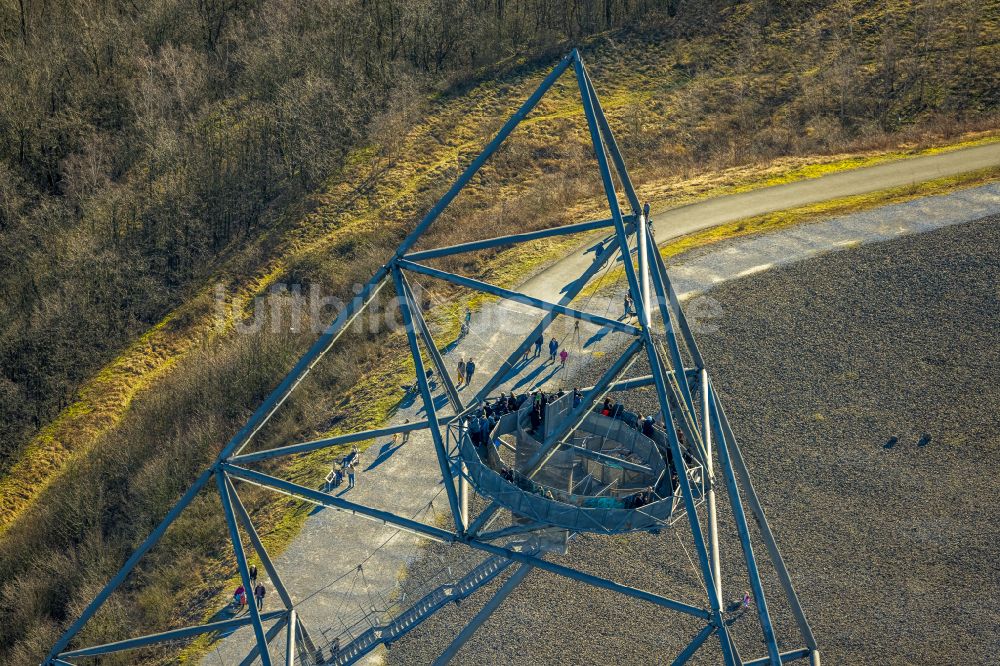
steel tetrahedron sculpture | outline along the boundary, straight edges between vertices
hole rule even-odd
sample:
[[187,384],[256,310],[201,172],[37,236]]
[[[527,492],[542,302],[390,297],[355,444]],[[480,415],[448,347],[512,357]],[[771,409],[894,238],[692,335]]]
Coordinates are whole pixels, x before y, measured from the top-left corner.
[[[672,663],[683,664],[714,635],[725,666],[778,665],[805,658],[815,666],[821,661],[816,643],[756,493],[741,452],[650,231],[649,224],[579,52],[564,57],[331,324],[205,470],[51,649],[43,664],[50,666],[250,626],[257,643],[249,657],[269,666],[275,659],[267,649],[272,636],[284,631],[286,664],[348,664],[412,631],[445,603],[469,596],[508,570],[513,570],[480,612],[457,634],[435,663],[446,664],[533,568],[698,618],[704,625]],[[237,483],[249,483],[483,554],[484,559],[463,577],[431,591],[408,608],[334,646],[321,644],[307,628],[236,491]],[[561,76],[573,69],[610,213],[609,218],[432,249],[415,250],[418,240]],[[247,615],[96,646],[76,646],[75,636],[198,494],[213,483],[218,493],[243,586],[251,590],[250,572],[239,527],[245,532],[280,598],[283,610],[263,613],[251,602]],[[247,451],[247,445],[357,317],[388,284],[396,293],[425,419],[257,451]],[[282,479],[254,468],[255,463],[412,431],[429,432],[452,519],[447,526],[429,524]],[[409,282],[414,275],[428,276],[537,309],[545,315],[473,397],[465,401],[453,383]],[[515,405],[495,424],[485,444],[470,435],[469,416],[503,384],[510,370],[558,317],[587,322],[629,337],[632,341],[588,390],[544,405],[544,425],[533,417],[531,404]],[[703,604],[695,606],[560,564],[552,553],[576,533],[612,534],[685,528],[694,544],[697,566],[707,594]],[[435,258],[604,229],[612,239],[598,251],[591,265],[555,299],[545,300],[429,266]],[[728,498],[767,655],[743,660],[732,638],[723,601],[716,512],[716,491]],[[620,260],[637,315],[634,325],[574,307],[574,300],[600,269]],[[750,527],[751,516],[803,642],[794,650],[782,652],[776,639]],[[655,388],[658,416],[643,420],[627,412],[608,413],[594,408],[610,392]],[[452,411],[442,416],[426,376],[434,369]],[[642,358],[649,374],[624,379],[625,372]],[[472,492],[483,498],[485,508],[473,517],[469,508]],[[508,528],[490,529],[505,511],[512,517]],[[513,443],[507,449],[489,444],[504,435]]]

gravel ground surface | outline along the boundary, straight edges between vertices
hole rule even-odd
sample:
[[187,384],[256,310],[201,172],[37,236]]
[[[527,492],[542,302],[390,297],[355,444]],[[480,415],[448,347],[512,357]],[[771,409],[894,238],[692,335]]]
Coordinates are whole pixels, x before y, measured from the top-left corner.
[[[718,303],[717,332],[699,334],[699,342],[721,394],[827,664],[984,664],[1000,650],[1000,605],[995,600],[1000,581],[994,541],[1000,517],[996,504],[995,468],[1000,462],[1000,392],[996,382],[1000,365],[1000,255],[1000,216],[833,253],[722,284],[708,294]],[[698,620],[534,570],[460,652],[454,664],[661,664],[669,662],[700,628]],[[558,561],[697,605],[706,605],[685,524],[672,531],[610,538],[579,537]],[[445,609],[385,653],[388,664],[430,663],[489,597],[481,592],[460,605]],[[748,585],[738,574],[741,555],[724,493],[720,498],[724,593],[728,600],[737,598]],[[771,571],[765,568],[765,587],[783,650],[802,645]],[[464,554],[464,549],[431,546],[408,568],[409,580],[421,581]],[[744,660],[766,655],[755,616],[745,614],[732,625]],[[692,663],[720,663],[715,639],[700,651]],[[652,411],[652,395],[633,395],[629,408]],[[583,370],[582,385],[600,370]]]

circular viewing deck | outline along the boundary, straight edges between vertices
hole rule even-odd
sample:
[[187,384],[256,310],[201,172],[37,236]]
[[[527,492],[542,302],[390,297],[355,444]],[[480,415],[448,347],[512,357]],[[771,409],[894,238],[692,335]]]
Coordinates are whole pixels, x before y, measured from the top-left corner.
[[[612,534],[636,531],[655,531],[665,527],[684,514],[681,495],[664,451],[668,450],[665,432],[654,427],[651,439],[638,430],[637,416],[624,411],[614,418],[590,411],[567,441],[536,474],[529,474],[528,463],[542,447],[541,439],[568,415],[572,406],[572,395],[568,394],[546,406],[545,423],[532,429],[530,400],[517,410],[502,416],[492,431],[489,444],[474,443],[463,427],[458,448],[470,482],[477,492],[511,511],[520,519],[577,532]],[[697,499],[702,497],[701,466],[689,466],[688,476]]]

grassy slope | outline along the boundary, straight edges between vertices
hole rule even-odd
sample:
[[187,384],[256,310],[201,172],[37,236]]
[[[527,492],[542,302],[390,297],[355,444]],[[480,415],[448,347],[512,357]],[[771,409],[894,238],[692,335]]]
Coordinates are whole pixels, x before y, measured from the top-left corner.
[[[374,238],[396,238],[458,172],[457,164],[466,164],[510,110],[537,82],[541,70],[528,67],[454,97],[443,96],[431,102],[425,121],[407,133],[397,151],[402,158],[390,161],[374,150],[359,151],[340,177],[315,202],[313,210],[282,228],[275,250],[259,260],[250,252],[235,258],[218,277],[230,304],[244,302],[291,274],[309,277],[345,264],[333,286],[342,287],[363,276],[386,256]],[[49,484],[56,480],[71,458],[85,456],[127,413],[134,397],[154,387],[207,342],[229,334],[232,316],[220,326],[211,300],[214,286],[208,284],[196,298],[164,319],[85,386],[78,399],[37,437],[26,454],[0,483],[0,533],[11,526]],[[496,202],[530,202],[538,183],[563,185],[583,202],[539,215],[525,223],[543,227],[601,213],[594,182],[582,186],[552,174],[586,148],[582,119],[568,79],[524,125],[516,145],[498,155],[498,164],[487,167],[456,207],[458,214],[443,219],[432,241],[456,242],[456,216],[474,212],[478,221],[458,227],[458,236],[471,237],[504,233],[510,212]],[[702,174],[686,178],[665,178],[653,168],[638,168],[634,174],[644,197],[674,205],[709,196],[810,177],[915,152],[912,145],[894,149],[810,158],[788,158],[773,163]],[[591,57],[592,74],[613,124],[620,129],[636,100],[631,90],[648,90],[648,96],[678,84],[670,74],[657,79],[659,72],[669,72],[667,51],[616,49],[610,57],[605,50]],[[465,264],[466,268],[510,285],[579,241],[568,239],[488,256],[488,263]],[[350,398],[369,407],[334,430],[386,418],[396,402],[393,389],[410,370],[403,361],[388,368],[389,377],[369,376]],[[305,514],[294,506],[293,511],[271,515],[270,545],[278,548],[294,534]],[[289,471],[289,478],[306,481],[318,474],[310,459],[302,459]],[[445,340],[454,319],[445,312],[436,323]],[[714,233],[739,233],[768,225],[760,221]],[[586,164],[577,159],[581,175]]]

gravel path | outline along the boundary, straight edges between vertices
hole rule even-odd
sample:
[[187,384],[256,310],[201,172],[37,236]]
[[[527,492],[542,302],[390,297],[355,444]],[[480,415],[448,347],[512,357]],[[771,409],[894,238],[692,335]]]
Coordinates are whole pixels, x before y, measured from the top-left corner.
[[[652,214],[657,241],[662,243],[666,240],[742,219],[844,197],[914,184],[934,179],[1000,165],[1000,142],[948,152],[909,158],[868,167],[837,172],[820,177],[719,197]],[[539,281],[551,283],[553,279],[561,280],[560,284],[575,278],[587,267],[581,256],[569,255],[537,277]],[[916,200],[912,205],[937,199]],[[531,289],[532,280],[524,288]]]
[[[699,339],[821,647],[825,664],[979,664],[1000,650],[1000,606],[994,602],[1000,579],[993,541],[1000,518],[995,502],[1000,426],[1000,392],[996,385],[1000,363],[1000,256],[1000,216],[828,254],[727,282],[711,290],[712,326]],[[566,664],[662,664],[678,652],[699,628],[697,622],[534,570],[460,653],[455,663]],[[562,562],[701,606],[705,597],[687,555],[692,548],[678,530],[658,536],[636,535],[608,539],[580,536]],[[482,593],[457,607],[449,607],[385,653],[388,664],[429,663],[488,597]],[[721,510],[725,596],[735,599],[748,585],[735,574],[740,553],[727,510]],[[784,648],[799,647],[788,611],[768,570],[764,581]],[[737,640],[744,660],[765,655],[753,615],[736,622]],[[412,581],[441,568],[459,550],[433,546],[408,570]],[[694,663],[718,664],[717,643],[711,642]],[[726,246],[700,251],[677,261],[688,265]],[[652,405],[650,394],[636,397],[635,407],[646,412]],[[580,368],[582,384],[596,371]]]

